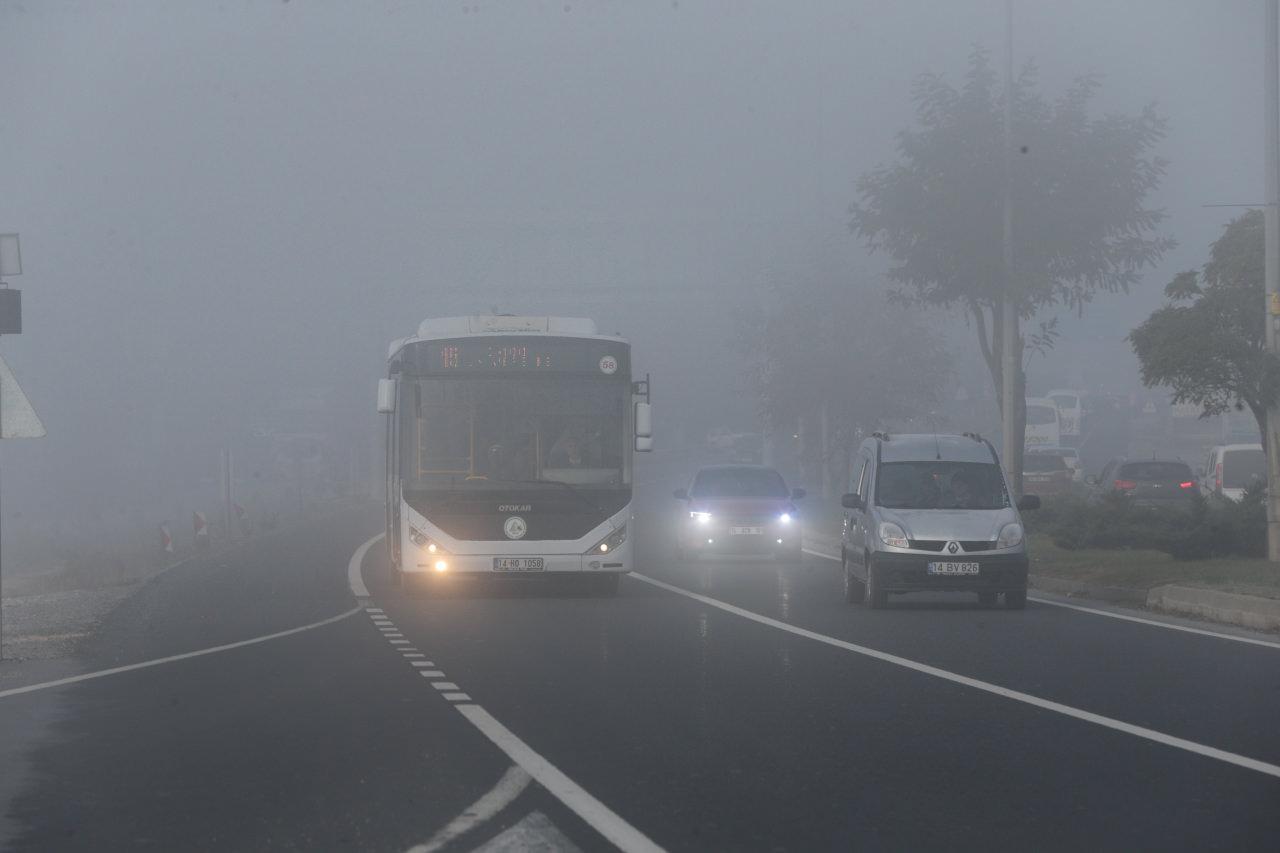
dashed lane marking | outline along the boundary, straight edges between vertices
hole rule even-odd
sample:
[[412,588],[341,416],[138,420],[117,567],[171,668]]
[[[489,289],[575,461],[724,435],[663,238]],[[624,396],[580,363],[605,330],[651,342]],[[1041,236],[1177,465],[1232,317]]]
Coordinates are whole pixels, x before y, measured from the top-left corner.
[[[415,669],[446,700],[533,779],[605,838],[625,853],[660,853],[662,849],[641,832],[579,786],[490,715],[454,682],[444,680],[445,674],[441,669]],[[353,593],[359,598],[367,598],[367,589],[361,576],[361,564],[366,552],[382,536],[376,536],[363,544],[353,556],[349,565],[348,578]],[[410,641],[401,639],[388,639],[389,644],[395,647]],[[372,619],[376,608],[366,608]],[[395,648],[402,653],[407,649]]]
[[1141,738],[1275,777],[1280,778],[1280,766],[1184,739],[973,678],[881,651],[842,640],[799,627],[632,571],[631,576],[644,582],[760,624],[931,676]]
[[[1280,649],[1280,643],[1251,637],[1232,634],[1178,624],[1157,619],[1140,617],[1122,613],[1067,603],[1029,595],[1028,600],[1043,604],[1164,629],[1276,649]],[[804,553],[839,563],[841,558],[827,553],[805,548]]]
[[4,698],[156,666],[222,652],[257,644],[319,628],[340,621],[360,612],[360,608],[356,607],[337,615],[317,622],[253,638],[194,651],[59,679],[0,691],[0,698]]

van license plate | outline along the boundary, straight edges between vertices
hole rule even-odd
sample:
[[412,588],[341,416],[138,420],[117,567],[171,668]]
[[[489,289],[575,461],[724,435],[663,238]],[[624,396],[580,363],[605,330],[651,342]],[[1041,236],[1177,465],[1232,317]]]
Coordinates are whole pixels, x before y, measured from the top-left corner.
[[763,533],[763,528],[752,526],[741,526],[739,527],[731,527],[730,530],[731,534],[738,535],[759,535]]
[[493,570],[498,571],[544,571],[544,558],[493,558]]
[[927,564],[927,573],[939,575],[975,575],[979,573],[979,564],[976,562],[931,562]]

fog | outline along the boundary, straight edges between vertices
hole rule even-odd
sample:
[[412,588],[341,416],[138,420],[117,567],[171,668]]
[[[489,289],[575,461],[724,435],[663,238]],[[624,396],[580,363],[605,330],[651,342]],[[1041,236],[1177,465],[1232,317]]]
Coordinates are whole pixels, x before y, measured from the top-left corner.
[[[893,156],[894,134],[914,121],[910,84],[923,71],[960,78],[974,44],[1002,49],[1003,2],[490,2],[22,2],[0,2],[0,230],[22,234],[25,331],[0,346],[48,427],[48,438],[3,446],[5,548],[34,568],[50,559],[52,544],[171,525],[188,536],[191,510],[217,511],[219,450],[236,449],[240,498],[261,516],[356,486],[370,492],[380,428],[372,398],[388,344],[429,316],[490,312],[585,315],[633,340],[637,369],[652,373],[659,446],[697,440],[708,428],[759,429],[734,342],[734,311],[766,304],[762,294],[822,270],[865,292],[865,311],[886,312],[881,258],[848,232],[857,176]],[[1150,205],[1168,213],[1161,231],[1179,242],[1129,295],[1100,295],[1077,319],[1066,313],[1055,353],[1030,362],[1030,386],[1104,378],[1114,391],[1138,390],[1137,367],[1123,336],[1161,301],[1161,288],[1176,272],[1203,264],[1208,245],[1239,210],[1205,204],[1261,202],[1261,12],[1256,3],[1112,2],[1016,2],[1016,62],[1034,61],[1051,96],[1082,72],[1100,74],[1097,109],[1133,112],[1154,101],[1170,126],[1158,150],[1171,164]],[[956,378],[976,394],[987,381],[965,319],[934,310],[923,318],[952,351]],[[318,435],[332,458],[323,469],[288,468],[272,436]]]

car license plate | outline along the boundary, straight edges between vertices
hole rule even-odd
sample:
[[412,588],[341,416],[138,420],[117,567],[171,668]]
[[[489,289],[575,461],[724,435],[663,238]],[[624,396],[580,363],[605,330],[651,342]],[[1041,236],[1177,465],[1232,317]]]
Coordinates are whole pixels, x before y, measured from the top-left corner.
[[731,534],[738,535],[759,535],[763,533],[763,528],[754,526],[739,526],[737,527],[731,527],[730,530]]
[[941,575],[975,575],[979,573],[979,564],[976,562],[931,562],[927,564],[927,573]]
[[496,571],[544,571],[544,558],[493,558],[493,568]]

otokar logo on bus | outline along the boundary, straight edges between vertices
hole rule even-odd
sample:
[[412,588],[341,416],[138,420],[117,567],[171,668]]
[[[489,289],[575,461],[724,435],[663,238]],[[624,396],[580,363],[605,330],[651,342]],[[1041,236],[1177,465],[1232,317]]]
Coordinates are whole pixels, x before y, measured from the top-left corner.
[[524,519],[519,516],[510,516],[504,523],[503,529],[506,536],[510,539],[515,540],[523,538],[527,532],[527,525]]

